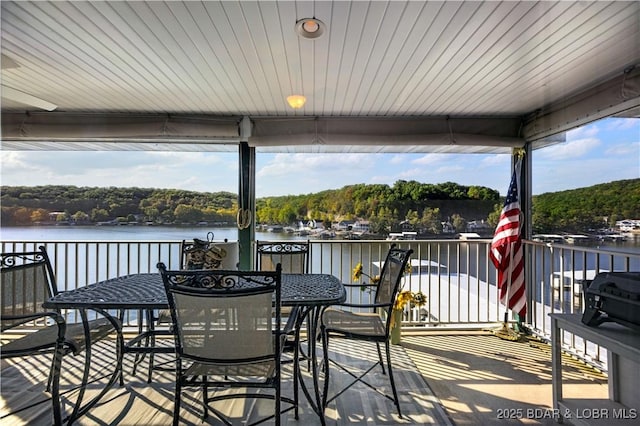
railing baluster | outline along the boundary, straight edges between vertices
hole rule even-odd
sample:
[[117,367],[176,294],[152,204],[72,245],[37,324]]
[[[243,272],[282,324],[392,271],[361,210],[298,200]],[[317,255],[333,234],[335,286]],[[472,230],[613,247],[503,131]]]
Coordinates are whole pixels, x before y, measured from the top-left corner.
[[[428,296],[427,303],[423,308],[429,315],[423,316],[418,309],[408,311],[407,326],[426,327],[485,326],[489,323],[501,322],[504,309],[498,302],[496,283],[496,272],[488,257],[490,240],[465,241],[453,240],[417,240],[400,242],[400,246],[414,248],[413,258],[446,266],[446,268],[437,267],[433,274],[411,274],[415,288]],[[530,260],[531,268],[527,275],[528,279],[529,328],[544,338],[550,337],[550,321],[547,315],[552,312],[581,312],[583,306],[581,282],[594,270],[625,271],[640,270],[640,253],[606,251],[594,247],[525,241],[526,258]],[[2,252],[33,251],[43,243],[49,253],[60,290],[67,290],[119,275],[141,272],[154,272],[156,263],[161,260],[176,268],[179,264],[180,241],[47,241],[2,241]],[[375,240],[357,240],[333,241],[311,240],[310,263],[311,271],[335,274],[345,283],[352,283],[351,272],[356,263],[363,262],[364,270],[373,276],[377,273],[371,263],[381,261],[392,242]],[[568,336],[565,342],[571,350],[599,363],[606,362],[606,354],[579,338]],[[349,296],[360,303],[366,295],[356,288]],[[132,325],[135,319],[127,313],[124,326]],[[78,315],[68,312],[68,321],[75,321]],[[490,283],[482,291],[481,282]],[[470,294],[475,294],[477,298],[473,303]],[[458,279],[458,287],[450,283]],[[467,288],[467,296],[463,294],[462,288]],[[437,313],[437,320],[432,317],[432,313]]]

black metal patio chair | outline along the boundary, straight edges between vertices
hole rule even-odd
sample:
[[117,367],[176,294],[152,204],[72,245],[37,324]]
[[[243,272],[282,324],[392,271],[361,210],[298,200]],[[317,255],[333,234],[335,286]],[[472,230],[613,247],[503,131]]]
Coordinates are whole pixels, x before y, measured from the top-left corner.
[[[169,270],[160,262],[158,267],[164,283],[173,321],[177,359],[175,397],[173,424],[178,425],[184,387],[202,388],[203,419],[211,412],[226,424],[233,424],[228,420],[229,414],[211,405],[215,402],[233,399],[266,399],[274,401],[274,413],[256,420],[250,424],[257,424],[273,418],[279,426],[281,414],[294,409],[298,419],[297,399],[281,396],[281,355],[284,337],[280,329],[281,315],[281,266],[277,266],[275,271]],[[273,392],[256,392],[260,388],[272,389]],[[238,392],[230,393],[223,390],[234,387]],[[209,394],[210,387],[223,391]],[[253,413],[243,413],[248,421]],[[281,410],[282,401],[289,406]]]
[[[361,382],[393,401],[400,417],[402,416],[393,374],[390,350],[390,336],[393,307],[408,260],[413,251],[409,249],[402,249],[392,246],[388,252],[381,271],[379,283],[375,284],[374,296],[371,303],[346,303],[326,309],[322,314],[320,327],[323,345],[325,378],[323,396],[323,407],[336,398],[356,383]],[[329,353],[330,340],[338,338],[362,342],[373,342],[377,345],[378,361],[358,375],[345,366],[330,358]],[[371,372],[377,365],[381,366],[383,375],[385,372],[385,364],[382,357],[381,344],[385,347],[388,374],[393,396],[389,396],[365,381],[364,376]],[[330,377],[329,363],[336,365],[355,379],[330,398],[328,396]],[[361,284],[345,284],[345,287],[361,287]],[[341,306],[352,310],[340,309]]]
[[[221,241],[212,241],[213,233],[210,232],[207,240],[195,238],[191,241],[182,240],[180,247],[180,269],[190,270],[199,269],[213,270],[224,269],[233,270],[238,268],[239,255],[237,242]],[[157,338],[173,338],[171,313],[169,309],[163,309],[158,311],[139,312],[139,319],[145,314],[148,330],[143,334],[142,322],[139,323],[139,335],[144,335],[144,346],[155,347]],[[172,371],[174,367],[166,367],[162,365],[156,365],[154,353],[149,353],[148,376],[147,382],[151,383],[154,370]],[[137,355],[133,365],[132,375],[136,375],[137,367],[145,357]],[[156,329],[156,325],[166,328]]]
[[[53,354],[46,390],[51,393],[53,421],[57,426],[65,420],[70,424],[83,414],[97,402],[97,397],[82,407],[82,402],[89,377],[91,361],[91,352],[87,346],[88,339],[93,344],[116,332],[121,326],[118,320],[108,316],[88,321],[88,329],[81,323],[67,323],[61,312],[54,310],[45,310],[41,305],[48,299],[58,294],[57,284],[49,258],[44,247],[40,246],[38,251],[4,253],[0,254],[1,292],[0,296],[2,311],[0,319],[3,343],[0,349],[0,358],[25,357],[40,354]],[[69,354],[77,355],[84,350],[85,355],[83,376],[76,403],[71,414],[64,420],[60,402],[60,379],[62,358]],[[121,363],[121,343],[118,339],[116,363]],[[19,411],[32,407],[33,403],[13,411]],[[24,336],[18,338],[10,337],[12,335]],[[35,333],[29,330],[36,328]]]
[[[283,273],[301,274],[305,274],[309,272],[309,257],[310,243],[307,239],[306,241],[275,241],[271,242],[263,241],[256,241],[256,269],[262,271],[271,271],[275,270],[276,265],[280,264]],[[300,313],[300,309],[296,307],[284,307],[281,309],[282,317],[287,319],[283,329],[288,334],[292,334],[295,329],[295,323]]]

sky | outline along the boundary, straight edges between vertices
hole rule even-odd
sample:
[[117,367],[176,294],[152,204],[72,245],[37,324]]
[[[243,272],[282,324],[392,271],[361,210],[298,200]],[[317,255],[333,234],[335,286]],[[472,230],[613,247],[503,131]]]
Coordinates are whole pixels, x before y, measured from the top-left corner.
[[[10,186],[62,185],[106,187],[172,188],[204,192],[226,191],[236,193],[238,182],[238,159],[236,153],[129,152],[6,151],[2,150],[0,164],[0,184]],[[510,155],[447,154],[256,154],[256,197],[309,194],[353,184],[387,184],[391,186],[398,180],[413,180],[423,183],[455,182],[461,185],[485,186],[506,194],[510,178]],[[565,143],[536,150],[532,154],[533,195],[585,187],[618,180],[640,178],[640,119],[607,118],[568,132]]]

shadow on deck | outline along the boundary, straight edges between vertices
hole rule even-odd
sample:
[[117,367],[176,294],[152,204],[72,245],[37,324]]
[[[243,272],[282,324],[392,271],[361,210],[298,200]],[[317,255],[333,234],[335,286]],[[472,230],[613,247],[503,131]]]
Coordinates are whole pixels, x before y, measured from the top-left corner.
[[[550,346],[535,341],[519,342],[504,341],[485,333],[405,335],[401,346],[393,346],[394,369],[404,417],[399,418],[391,402],[362,385],[358,385],[338,398],[325,411],[327,424],[393,425],[397,424],[472,425],[505,424],[505,419],[498,418],[521,409],[524,417],[510,422],[518,424],[554,424],[554,419],[539,418],[552,409]],[[133,356],[125,356],[125,387],[115,386],[102,401],[76,423],[82,425],[171,425],[173,405],[173,372],[155,372],[153,384],[146,384],[145,364],[135,377],[130,374]],[[47,425],[51,423],[50,406],[43,388],[50,363],[48,357],[34,357],[24,362],[2,360],[2,378],[1,423],[9,425]],[[606,376],[567,357],[564,364],[565,396],[573,397],[607,398]],[[72,383],[79,383],[81,357],[67,357],[63,365],[63,401],[65,411],[70,412],[77,390],[73,390]],[[184,425],[221,424],[212,417],[204,421],[200,417],[199,391],[185,391],[181,417]],[[376,356],[374,346],[349,348],[337,344],[333,349],[336,357],[363,365]],[[95,376],[107,373],[113,364],[113,344],[108,342],[97,346],[95,354]],[[316,425],[321,423],[301,395],[300,419],[296,421],[291,412],[282,416],[282,425]],[[241,419],[246,415],[253,416],[271,408],[255,404],[229,404],[224,408],[235,415],[234,424],[243,424]],[[378,371],[373,377],[373,386],[389,391],[388,379]],[[283,373],[284,393],[291,393],[291,364],[287,364]],[[348,378],[332,368],[332,383],[337,387]],[[35,402],[35,407],[10,415],[6,413]],[[104,379],[90,384],[90,393],[99,390]]]

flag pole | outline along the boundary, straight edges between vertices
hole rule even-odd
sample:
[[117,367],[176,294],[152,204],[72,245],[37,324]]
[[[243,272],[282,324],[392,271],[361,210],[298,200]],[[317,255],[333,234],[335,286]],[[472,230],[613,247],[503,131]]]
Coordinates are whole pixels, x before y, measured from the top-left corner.
[[[516,341],[520,339],[521,335],[515,330],[508,326],[508,315],[510,303],[511,289],[513,277],[514,263],[514,242],[510,240],[508,249],[509,259],[508,266],[506,271],[502,271],[503,274],[507,272],[506,293],[503,293],[505,298],[505,304],[504,320],[502,325],[500,328],[493,330],[493,334],[502,339]],[[524,150],[516,150],[515,154],[518,158],[515,165],[513,173],[513,178],[516,183],[517,200],[520,200],[520,181],[519,183],[520,173],[521,161],[524,154]],[[509,189],[511,191],[511,183]],[[517,226],[521,226],[519,222]],[[500,288],[500,283],[497,284]],[[518,228],[518,235],[520,231]],[[519,215],[522,213],[520,210]]]
[[509,263],[507,281],[507,290],[505,295],[506,299],[503,325],[499,328],[494,330],[493,334],[500,338],[504,340],[516,341],[520,339],[520,335],[514,330],[508,326],[508,322],[509,300],[510,293],[512,280],[513,256],[513,250],[509,250],[510,261]]

